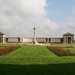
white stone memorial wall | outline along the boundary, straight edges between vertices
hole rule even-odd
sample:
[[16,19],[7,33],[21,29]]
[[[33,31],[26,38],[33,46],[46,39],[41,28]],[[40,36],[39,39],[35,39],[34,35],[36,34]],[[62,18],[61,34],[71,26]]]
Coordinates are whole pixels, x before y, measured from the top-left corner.
[[61,39],[59,38],[51,38],[51,42],[61,42]]
[[37,38],[37,40],[36,38],[37,42],[46,42],[46,38]]
[[32,42],[34,40],[31,38],[23,38],[23,42],[27,42],[25,43],[29,42]]
[[11,43],[15,42],[18,42],[18,38],[8,38],[8,42],[13,42]]

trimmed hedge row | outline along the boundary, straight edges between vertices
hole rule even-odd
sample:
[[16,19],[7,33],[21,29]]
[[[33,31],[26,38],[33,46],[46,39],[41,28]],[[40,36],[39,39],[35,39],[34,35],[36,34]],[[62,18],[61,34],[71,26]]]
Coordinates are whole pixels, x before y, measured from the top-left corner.
[[2,56],[6,55],[15,50],[21,47],[19,46],[10,46],[8,47],[0,48],[0,56]]
[[47,50],[48,49],[54,53],[58,56],[75,56],[75,54],[70,53],[70,49],[69,51],[68,49],[64,51],[63,48],[57,47],[53,47],[47,46]]

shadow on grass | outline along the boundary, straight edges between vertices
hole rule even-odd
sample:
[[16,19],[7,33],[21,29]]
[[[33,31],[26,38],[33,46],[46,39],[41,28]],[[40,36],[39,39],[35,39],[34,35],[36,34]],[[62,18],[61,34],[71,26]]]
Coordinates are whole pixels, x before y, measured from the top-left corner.
[[73,64],[56,64],[42,65],[41,64],[39,65],[40,64],[34,65],[14,65],[4,64],[0,64],[0,74],[3,75],[75,75],[75,64],[71,63]]

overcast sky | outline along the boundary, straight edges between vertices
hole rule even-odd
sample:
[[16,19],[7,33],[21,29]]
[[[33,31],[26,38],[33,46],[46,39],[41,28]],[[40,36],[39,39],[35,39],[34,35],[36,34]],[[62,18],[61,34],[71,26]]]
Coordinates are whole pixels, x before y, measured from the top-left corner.
[[74,35],[75,33],[75,0],[0,0],[0,31],[4,33],[8,36],[14,36],[18,37],[16,36],[23,37],[32,37],[33,35],[33,28],[35,25],[36,29],[36,37],[62,37],[64,33],[69,32],[73,33]]

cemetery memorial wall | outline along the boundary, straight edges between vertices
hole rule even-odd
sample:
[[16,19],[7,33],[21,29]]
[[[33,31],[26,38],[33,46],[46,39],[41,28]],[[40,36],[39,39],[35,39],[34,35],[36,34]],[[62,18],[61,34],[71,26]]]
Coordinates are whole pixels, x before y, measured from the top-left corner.
[[50,41],[50,43],[61,43],[61,38],[51,38]]
[[20,42],[20,38],[18,37],[8,37],[7,39],[6,37],[6,42],[9,43],[19,43]]
[[46,38],[36,38],[36,41],[39,43],[46,43]]
[[32,43],[33,39],[34,38],[23,38],[23,42],[26,43]]

